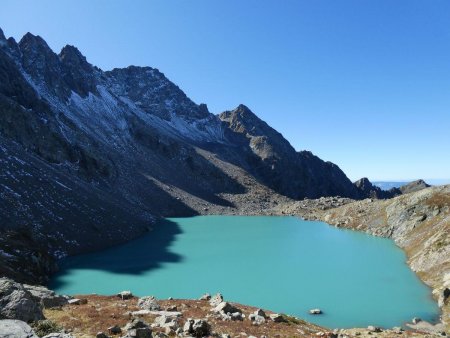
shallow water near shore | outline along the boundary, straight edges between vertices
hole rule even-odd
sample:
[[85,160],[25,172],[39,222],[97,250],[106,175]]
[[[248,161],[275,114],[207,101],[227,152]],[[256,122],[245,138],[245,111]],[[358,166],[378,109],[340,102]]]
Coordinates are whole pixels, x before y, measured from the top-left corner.
[[[159,298],[197,298],[206,292],[212,293],[221,292],[227,300],[288,314],[331,328],[360,327],[371,325],[390,327],[402,325],[414,317],[432,321],[438,319],[439,309],[431,297],[431,292],[406,265],[404,252],[390,240],[352,231],[337,229],[320,222],[303,221],[295,217],[251,216],[200,216],[189,218],[171,218],[161,222],[147,235],[134,241],[100,252],[66,258],[61,263],[61,271],[52,279],[50,287],[63,294],[113,294],[125,290],[131,290],[136,296],[153,295]],[[308,309],[319,308],[325,311],[323,315],[308,315]]]

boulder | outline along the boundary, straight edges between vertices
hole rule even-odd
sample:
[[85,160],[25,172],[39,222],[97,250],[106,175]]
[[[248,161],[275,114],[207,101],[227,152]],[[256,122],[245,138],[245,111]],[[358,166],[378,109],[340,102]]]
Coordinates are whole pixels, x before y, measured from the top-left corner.
[[8,320],[0,320],[0,337],[5,338],[38,338],[38,337],[27,323],[19,320],[12,320],[6,319]]
[[161,308],[156,299],[154,296],[147,296],[138,299],[138,307],[145,310],[157,311],[161,310]]
[[221,302],[212,310],[215,312],[220,313],[222,312],[226,314],[230,313],[241,312],[239,309],[227,302]]
[[208,293],[207,293],[203,295],[199,298],[199,300],[203,300],[207,301],[211,300],[211,295]]
[[123,291],[117,294],[117,296],[123,300],[131,299],[133,297],[133,293],[132,295],[131,291]]
[[173,306],[168,306],[166,309],[166,311],[173,312],[178,310],[176,305],[171,305]]
[[150,328],[146,327],[144,328],[138,328],[130,330],[127,333],[123,338],[152,338],[152,331]]
[[83,298],[72,298],[74,299],[69,299],[68,302],[69,305],[83,305],[88,303],[88,300]]
[[231,313],[231,320],[243,320],[243,318],[244,318],[242,313],[240,312],[233,312],[235,313]]
[[422,319],[417,317],[415,317],[412,319],[412,323],[415,324],[417,324],[422,321]]
[[313,315],[318,315],[323,313],[321,309],[315,308],[317,309],[313,309],[309,310],[309,313]]
[[262,309],[258,309],[253,313],[260,316],[261,316],[265,318],[267,317],[265,313]]
[[[147,314],[159,316],[163,316],[164,315],[168,317],[174,318],[182,316],[182,313],[178,311],[153,311],[145,310],[141,310],[141,312],[143,311]],[[134,312],[133,313],[134,315]]]
[[5,278],[0,278],[0,319],[18,319],[26,322],[45,319],[42,310],[42,306],[38,300],[28,291],[24,287],[22,284],[14,282],[13,280]]
[[103,332],[99,332],[96,334],[96,338],[111,338]]
[[221,293],[218,293],[212,297],[209,302],[212,307],[216,307],[218,305],[223,302],[223,297]]
[[254,313],[253,313],[251,314],[250,314],[249,318],[252,322],[252,324],[256,325],[260,325],[265,323],[265,317],[259,315]]
[[51,308],[60,307],[68,303],[69,297],[56,294],[54,291],[50,290],[43,286],[39,286],[23,284],[24,288],[31,293],[34,298],[41,303],[44,308]]
[[194,319],[188,318],[185,323],[183,327],[183,332],[186,334],[190,334],[199,337],[205,336],[209,334],[209,326],[207,322],[205,320],[201,319]]
[[121,328],[117,325],[115,325],[108,328],[108,333],[113,334],[120,334],[122,332]]
[[382,329],[379,327],[373,326],[371,325],[367,327],[368,331],[373,332],[382,332]]
[[286,322],[286,320],[282,315],[278,314],[274,313],[276,314],[270,314],[269,316],[272,321],[277,322]]
[[149,327],[149,325],[145,322],[139,319],[133,319],[133,320],[125,325],[124,330],[127,331],[134,329],[143,328]]
[[153,324],[158,327],[165,328],[170,328],[168,329],[176,330],[178,327],[178,323],[176,318],[170,317],[163,315],[162,316],[156,317]]
[[131,312],[131,316],[137,316],[137,317],[141,316],[145,316],[151,314],[152,311],[148,310],[139,310],[137,311],[133,311]]
[[75,338],[74,336],[68,333],[60,332],[56,333],[51,333],[41,338]]
[[450,298],[450,288],[447,287],[445,288],[439,292],[438,299],[438,304],[441,308],[442,307],[448,303],[448,299]]

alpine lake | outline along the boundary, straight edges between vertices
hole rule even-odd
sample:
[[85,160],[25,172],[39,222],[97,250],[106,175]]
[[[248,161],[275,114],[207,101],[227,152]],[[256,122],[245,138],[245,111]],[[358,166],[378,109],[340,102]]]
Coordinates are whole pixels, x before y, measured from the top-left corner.
[[[240,303],[291,315],[331,328],[364,327],[372,324],[384,327],[402,326],[416,316],[432,322],[439,317],[439,308],[431,296],[431,291],[407,266],[405,253],[390,239],[379,238],[354,231],[338,229],[321,222],[304,221],[295,217],[255,216],[199,216],[187,218],[168,218],[156,224],[153,230],[139,239],[99,252],[69,257],[62,260],[59,273],[53,277],[50,287],[61,294],[115,294],[124,290],[130,290],[137,296],[153,295],[158,298],[198,298],[205,293],[222,293],[227,301]],[[309,315],[309,309],[319,308],[324,312],[320,315]]]

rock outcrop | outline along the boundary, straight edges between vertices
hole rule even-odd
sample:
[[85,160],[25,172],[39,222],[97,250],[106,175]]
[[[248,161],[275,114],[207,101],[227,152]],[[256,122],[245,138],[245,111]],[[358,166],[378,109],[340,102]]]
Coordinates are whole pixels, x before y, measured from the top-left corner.
[[218,116],[229,127],[225,130],[227,138],[233,140],[232,144],[241,149],[249,160],[250,170],[267,185],[276,191],[295,199],[308,197],[313,198],[324,196],[333,196],[337,195],[356,198],[358,193],[355,188],[339,167],[330,162],[324,162],[310,152],[306,151],[297,152],[283,136],[259,118],[244,105],[239,105],[236,109],[222,113]]
[[380,199],[387,199],[392,198],[398,196],[402,194],[406,194],[414,192],[430,187],[425,181],[421,180],[417,180],[403,185],[398,188],[392,188],[388,190],[384,190],[377,186],[371,183],[368,178],[362,178],[357,181],[354,184],[358,191],[358,198],[361,199],[369,198]]
[[0,337],[5,338],[38,338],[38,337],[27,323],[19,320],[0,320]]
[[44,319],[41,302],[34,296],[22,285],[13,281],[13,280],[5,278],[0,278],[0,319],[14,319],[21,320],[26,322]]

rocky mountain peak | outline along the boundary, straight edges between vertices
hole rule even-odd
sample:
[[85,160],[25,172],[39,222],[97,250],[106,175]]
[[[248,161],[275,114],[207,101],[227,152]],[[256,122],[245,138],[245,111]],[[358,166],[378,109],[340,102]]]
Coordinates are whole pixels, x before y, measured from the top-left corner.
[[44,39],[38,35],[33,35],[32,33],[28,32],[22,38],[19,42],[19,45],[22,50],[33,50],[36,52],[44,52],[50,54],[54,54],[53,52]]
[[89,63],[84,55],[75,47],[71,45],[67,45],[60,51],[59,57],[63,66],[63,78],[70,88],[72,90],[82,97],[86,97],[90,92],[97,93],[96,84],[97,86],[96,75],[96,69]]
[[400,187],[399,189],[403,195],[404,194],[414,192],[430,187],[424,180],[420,179],[419,180],[413,181],[407,184]]
[[367,177],[364,177],[354,182],[354,184],[358,189],[365,190],[373,189],[374,187],[373,185]]
[[367,177],[364,177],[355,182],[354,181],[354,185],[357,189],[359,194],[359,198],[371,198],[382,199],[391,198],[402,193],[396,188],[386,191],[377,186],[373,185]]
[[109,79],[108,84],[109,89],[116,95],[120,97],[128,97],[137,107],[150,114],[165,120],[170,121],[173,116],[182,118],[188,120],[194,120],[207,118],[210,114],[205,106],[200,106],[191,101],[181,89],[173,83],[161,72],[157,68],[146,67],[130,66],[126,68],[116,68],[110,71],[105,72],[106,77]]
[[274,158],[278,157],[282,154],[295,154],[295,150],[285,138],[278,132],[254,114],[247,106],[240,104],[237,108],[231,111],[227,111],[220,114],[219,118],[228,125],[230,129],[236,133],[243,135],[250,140],[250,146],[257,155],[262,158]]
[[0,41],[5,41],[6,39],[6,38],[2,29],[0,27]]
[[87,61],[85,56],[74,46],[70,45],[65,45],[62,49],[59,55],[60,58],[63,63],[68,64],[75,64],[79,66],[85,66],[86,64],[90,65]]

